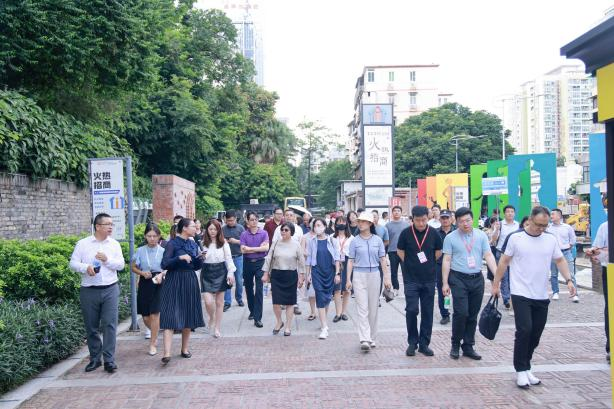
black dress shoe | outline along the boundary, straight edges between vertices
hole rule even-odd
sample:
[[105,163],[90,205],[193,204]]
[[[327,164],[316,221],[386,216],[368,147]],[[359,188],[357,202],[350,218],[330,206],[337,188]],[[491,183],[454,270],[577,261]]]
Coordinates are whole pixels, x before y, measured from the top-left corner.
[[243,301],[238,301],[237,303],[239,307],[244,307],[244,305],[245,305]]
[[448,316],[444,316],[446,317],[442,317],[441,321],[440,319],[440,324],[443,325],[448,324],[450,321],[450,317]]
[[415,344],[409,344],[408,348],[406,350],[406,356],[415,356],[416,346]]
[[460,347],[458,346],[453,345],[451,348],[450,353],[450,357],[454,359],[459,359],[460,355],[459,351]]
[[341,316],[339,316],[335,315],[332,321],[334,322],[332,323],[336,323],[340,321],[341,320]]
[[170,361],[171,359],[170,355],[169,357],[162,357],[161,361],[163,365],[167,365]]
[[181,357],[186,358],[191,358],[192,356],[192,355],[189,351],[187,352],[181,352]]
[[418,352],[419,352],[426,356],[434,356],[434,351],[427,346],[421,346],[418,348]]
[[255,326],[259,328],[262,328],[263,327],[263,323],[261,321],[257,320],[255,320],[254,323]]
[[463,356],[465,356],[474,360],[480,360],[483,358],[472,348],[468,348],[463,350]]
[[294,309],[294,315],[302,315],[302,313],[300,309],[298,308],[300,307],[295,306]]
[[223,311],[224,312],[226,312],[229,308],[230,310],[231,305],[229,304],[224,304]]
[[109,373],[113,373],[114,372],[118,369],[117,365],[113,362],[107,363],[105,361],[104,366],[104,370]]
[[89,372],[93,371],[102,365],[103,364],[99,361],[90,361],[86,367],[85,368],[85,372]]
[[254,317],[251,313],[248,317],[248,320],[253,320],[254,318]]

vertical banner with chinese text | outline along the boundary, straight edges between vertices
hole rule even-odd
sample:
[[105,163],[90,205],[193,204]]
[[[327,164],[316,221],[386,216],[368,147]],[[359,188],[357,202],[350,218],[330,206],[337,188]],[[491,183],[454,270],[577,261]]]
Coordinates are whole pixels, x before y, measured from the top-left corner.
[[92,218],[101,213],[107,213],[112,217],[114,225],[112,237],[117,240],[124,240],[126,232],[126,203],[124,187],[124,164],[122,159],[103,159],[101,160],[90,160],[90,175],[92,210]]

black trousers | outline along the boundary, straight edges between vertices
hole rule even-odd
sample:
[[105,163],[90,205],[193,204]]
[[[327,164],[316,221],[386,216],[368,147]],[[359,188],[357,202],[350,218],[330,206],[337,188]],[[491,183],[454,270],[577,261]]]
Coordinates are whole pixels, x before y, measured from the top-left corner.
[[605,303],[604,311],[605,323],[606,347],[606,352],[610,352],[609,329],[609,324],[608,301],[607,277],[607,267],[602,266],[602,280],[603,292]]
[[516,331],[515,332],[514,353],[513,355],[514,367],[517,372],[526,371],[531,369],[530,363],[534,351],[538,345],[547,320],[549,300],[537,300],[515,295],[511,295],[512,301],[514,307]]
[[404,270],[404,266],[403,263],[398,255],[396,251],[392,252],[388,252],[390,262],[391,280],[393,289],[398,290],[400,288],[398,276],[398,271],[399,265],[403,274]]
[[463,350],[472,348],[475,343],[475,332],[477,325],[477,317],[481,307],[484,291],[484,278],[481,273],[469,274],[458,272],[451,270],[448,281],[451,289],[453,305],[452,330],[452,346],[461,346],[461,340]]
[[243,273],[244,285],[245,288],[249,311],[256,321],[262,321],[263,305],[263,285],[262,281],[263,273],[262,268],[264,264],[264,259],[260,259],[254,262],[244,257],[244,269]]

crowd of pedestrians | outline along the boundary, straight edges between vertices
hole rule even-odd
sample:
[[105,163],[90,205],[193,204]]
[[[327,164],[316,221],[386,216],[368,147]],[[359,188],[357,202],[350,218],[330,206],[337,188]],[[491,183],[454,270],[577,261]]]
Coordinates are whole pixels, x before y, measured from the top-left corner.
[[[483,263],[487,269],[493,296],[502,296],[504,306],[515,319],[514,366],[517,372],[517,385],[524,389],[541,382],[531,371],[531,360],[545,327],[550,300],[559,300],[559,273],[564,277],[572,301],[578,302],[574,265],[575,233],[562,220],[562,211],[538,206],[519,224],[514,206],[505,206],[502,220],[495,213],[486,224],[486,229],[474,228],[473,212],[464,206],[453,212],[436,206],[413,206],[409,220],[403,217],[403,208],[395,206],[381,217],[376,210],[332,214],[327,220],[304,213],[299,220],[293,210],[277,208],[261,229],[257,212],[249,211],[240,216],[232,210],[225,213],[224,223],[212,218],[202,228],[199,220],[176,217],[168,240],[164,240],[157,226],[151,222],[145,229],[144,244],[136,250],[130,269],[138,276],[137,312],[142,315],[149,341],[148,354],[156,356],[158,332],[163,331],[163,365],[170,363],[173,333],[181,333],[180,357],[190,358],[189,340],[191,332],[205,325],[202,303],[204,299],[208,321],[207,329],[214,338],[220,338],[224,312],[232,307],[233,294],[237,307],[245,307],[244,296],[249,310],[248,318],[258,329],[263,327],[264,286],[270,285],[274,316],[273,335],[292,336],[293,320],[301,313],[298,302],[301,298],[309,300],[310,310],[307,320],[319,319],[320,327],[318,338],[325,341],[329,336],[330,304],[334,305],[333,323],[349,320],[348,301],[355,297],[359,349],[366,353],[377,346],[378,314],[383,289],[387,299],[398,295],[403,282],[407,336],[406,356],[433,356],[436,352],[430,348],[436,296],[442,326],[452,322],[449,356],[455,360],[462,356],[475,360],[482,358],[475,348],[475,334],[485,289]],[[103,365],[111,373],[117,369],[114,358],[119,293],[117,271],[125,268],[120,245],[110,237],[113,225],[110,215],[100,214],[94,219],[94,235],[78,241],[70,262],[71,269],[82,274],[81,303],[91,360],[85,370],[89,372]],[[603,265],[604,290],[608,287],[605,267],[608,242],[606,221],[598,230],[593,245],[585,254]],[[606,333],[608,337],[606,292]],[[605,351],[609,361],[609,341]]]

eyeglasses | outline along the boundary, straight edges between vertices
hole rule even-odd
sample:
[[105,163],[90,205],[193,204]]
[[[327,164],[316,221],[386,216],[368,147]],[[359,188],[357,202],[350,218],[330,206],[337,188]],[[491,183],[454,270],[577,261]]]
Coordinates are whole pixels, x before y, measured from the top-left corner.
[[283,232],[290,232],[291,230],[287,228],[284,228],[280,230]]
[[461,224],[469,224],[473,222],[473,219],[472,218],[468,218],[463,220],[458,220],[458,223]]
[[252,218],[251,218],[247,220],[250,222],[252,222],[256,221],[257,223],[258,219]]
[[548,223],[544,224],[537,223],[533,221],[534,226],[541,229],[546,229],[550,226],[549,225]]

